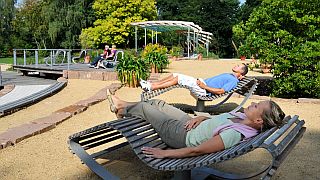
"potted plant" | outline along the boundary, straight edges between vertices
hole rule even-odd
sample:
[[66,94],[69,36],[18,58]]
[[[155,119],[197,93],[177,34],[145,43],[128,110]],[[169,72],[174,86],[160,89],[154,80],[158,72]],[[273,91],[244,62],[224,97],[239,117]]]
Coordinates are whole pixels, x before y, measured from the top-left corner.
[[248,47],[244,45],[242,45],[239,47],[239,51],[238,52],[241,60],[245,60],[247,58],[245,57],[250,57],[250,51]]
[[207,49],[202,46],[199,44],[199,45],[196,49],[197,54],[198,52],[198,60],[202,60],[204,54],[206,54]]
[[151,67],[151,73],[155,73],[162,72],[162,71],[169,63],[167,56],[158,52],[149,52],[145,58],[145,60]]
[[140,79],[147,79],[149,76],[148,68],[149,68],[148,64],[141,58],[139,57],[135,57],[131,55],[126,54],[123,59],[120,59],[116,67],[116,70],[118,75],[118,79],[124,84],[130,87],[138,87],[139,83],[138,83]]
[[180,46],[172,46],[172,49],[170,51],[170,55],[172,56],[173,60],[178,60],[176,59],[180,56],[182,51],[182,47]]
[[154,73],[162,72],[162,71],[169,63],[168,58],[166,54],[167,50],[167,48],[158,44],[148,44],[145,48],[142,54],[142,56],[146,62],[151,68],[151,72]]

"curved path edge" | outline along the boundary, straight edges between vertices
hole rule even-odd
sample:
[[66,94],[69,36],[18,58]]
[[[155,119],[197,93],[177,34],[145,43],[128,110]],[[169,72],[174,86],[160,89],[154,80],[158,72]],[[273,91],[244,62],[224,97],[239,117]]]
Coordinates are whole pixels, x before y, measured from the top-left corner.
[[28,106],[36,103],[48,97],[53,95],[57,92],[61,90],[66,86],[68,81],[64,78],[59,78],[56,83],[53,84],[48,87],[35,92],[22,98],[7,103],[3,105],[0,105],[0,117],[8,115],[20,110]]
[[5,132],[0,134],[0,149],[3,149],[7,147],[12,146],[21,141],[25,139],[41,133],[45,132],[54,128],[59,124],[75,115],[84,111],[90,106],[106,99],[106,90],[109,89],[114,92],[123,86],[119,83],[112,83],[111,85],[107,86],[88,99],[78,101],[74,104],[58,110],[54,112],[48,116],[36,119],[28,123],[15,127],[9,129]]

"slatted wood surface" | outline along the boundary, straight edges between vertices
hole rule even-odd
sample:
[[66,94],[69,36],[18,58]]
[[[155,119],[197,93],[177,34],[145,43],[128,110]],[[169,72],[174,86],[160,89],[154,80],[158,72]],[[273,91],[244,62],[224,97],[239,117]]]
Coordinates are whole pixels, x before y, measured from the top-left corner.
[[[133,117],[134,118],[127,118],[113,121],[109,123],[102,124],[70,136],[69,139],[78,143],[86,150],[117,140],[124,136],[132,148],[139,158],[149,166],[155,169],[162,170],[186,170],[208,165],[213,163],[217,163],[223,161],[239,156],[253,150],[261,145],[266,138],[276,130],[275,128],[260,134],[252,139],[237,145],[229,149],[219,152],[196,157],[176,159],[159,159],[147,157],[141,152],[141,148],[145,146],[154,147],[159,147],[163,149],[169,148],[160,138],[149,123],[142,119]],[[110,152],[110,150],[106,150],[105,152]],[[97,158],[97,155],[93,156]],[[103,153],[98,154],[102,155]]]

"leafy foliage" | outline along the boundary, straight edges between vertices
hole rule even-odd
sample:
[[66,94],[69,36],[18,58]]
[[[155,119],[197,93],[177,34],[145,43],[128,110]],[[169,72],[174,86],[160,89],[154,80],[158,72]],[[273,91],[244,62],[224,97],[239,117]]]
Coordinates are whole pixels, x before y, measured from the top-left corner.
[[[239,0],[196,0],[187,0],[183,1],[175,0],[158,0],[157,5],[159,13],[159,20],[172,20],[189,21],[193,22],[203,28],[203,30],[213,33],[213,39],[210,43],[210,50],[217,54],[221,57],[232,57],[234,54],[234,50],[232,46],[231,40],[232,34],[232,27],[237,21],[236,15],[238,11],[239,5]],[[177,42],[179,40],[174,40]]]
[[248,21],[239,28],[237,35],[244,35],[238,38],[244,38],[245,46],[250,49],[251,53],[258,53],[261,63],[268,63],[273,65],[273,71],[275,79],[273,91],[273,95],[280,97],[296,98],[299,97],[311,97],[320,98],[320,69],[319,65],[320,55],[320,3],[312,0],[264,0],[260,6],[254,10]]
[[127,45],[133,37],[134,33],[132,26],[129,24],[132,22],[137,22],[141,21],[154,20],[156,17],[156,9],[154,0],[137,0],[133,1],[129,0],[95,0],[93,7],[96,13],[97,20],[94,22],[94,26],[83,30],[80,37],[82,46],[92,48],[97,47],[101,44],[108,44]]
[[182,48],[179,44],[178,46],[172,46],[171,50],[170,51],[170,55],[174,57],[180,57],[178,56],[182,55]]
[[251,14],[253,11],[253,9],[261,5],[262,1],[263,0],[246,0],[244,4],[240,7],[239,14],[238,16],[240,21],[246,22],[249,18]]
[[15,16],[15,10],[14,3],[17,1],[9,0],[0,0],[0,57],[6,55],[10,49],[11,45],[10,37],[12,36],[13,32],[12,23],[11,23]]
[[125,54],[124,58],[119,60],[119,61],[116,67],[116,70],[118,74],[118,78],[122,83],[130,86],[131,87],[137,87],[140,79],[146,79],[150,76],[149,75],[148,65],[143,59],[135,57],[134,56],[129,54]]
[[167,48],[158,44],[148,44],[145,48],[142,54],[142,56],[148,64],[148,65],[152,67],[155,66],[161,72],[169,63],[168,58],[166,54],[167,50]]

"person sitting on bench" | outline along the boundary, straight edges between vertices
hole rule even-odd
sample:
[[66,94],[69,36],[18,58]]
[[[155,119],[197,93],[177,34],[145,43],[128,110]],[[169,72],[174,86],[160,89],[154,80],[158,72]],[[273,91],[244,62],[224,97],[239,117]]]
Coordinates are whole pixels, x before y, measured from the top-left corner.
[[102,67],[106,69],[107,68],[109,68],[109,65],[107,61],[103,61],[106,60],[113,60],[115,55],[116,55],[117,52],[116,45],[112,45],[112,47],[110,52],[103,60],[103,58],[99,60],[95,68],[97,68]]
[[192,118],[186,113],[172,106],[161,100],[152,100],[145,102],[127,102],[120,99],[116,96],[107,91],[107,98],[110,104],[110,109],[115,112],[118,118],[134,116],[141,118],[149,122],[164,142],[171,147],[176,149],[165,149],[146,147],[141,148],[143,152],[147,157],[160,158],[179,158],[196,156],[219,151],[232,147],[240,142],[256,135],[260,132],[276,126],[281,127],[284,123],[285,114],[275,102],[271,101],[262,101],[258,103],[253,103],[244,109],[244,113],[225,113],[211,117],[199,116]]
[[237,65],[232,68],[233,73],[224,73],[204,80],[199,78],[197,79],[193,77],[182,74],[175,73],[163,79],[158,82],[154,82],[152,83],[142,80],[140,82],[142,89],[150,92],[154,90],[166,88],[175,85],[179,84],[180,85],[184,85],[190,87],[193,91],[199,95],[204,96],[209,96],[212,94],[222,94],[231,90],[236,87],[240,79],[248,73],[248,67],[244,64],[240,64],[242,65]]
[[105,48],[102,55],[101,53],[100,56],[95,57],[93,61],[89,64],[88,65],[93,68],[98,66],[98,62],[103,59],[104,59],[110,55],[111,51],[112,50],[110,50],[108,45],[105,45]]

